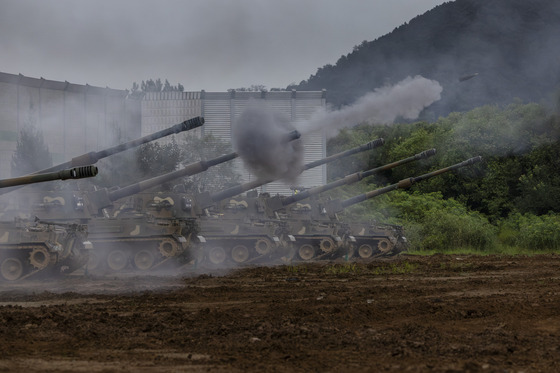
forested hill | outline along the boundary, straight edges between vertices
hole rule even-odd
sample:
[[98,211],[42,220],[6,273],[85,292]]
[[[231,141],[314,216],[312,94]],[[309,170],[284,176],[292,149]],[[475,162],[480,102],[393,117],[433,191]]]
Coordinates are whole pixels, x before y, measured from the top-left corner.
[[[436,119],[453,111],[466,111],[485,104],[510,103],[515,97],[527,102],[555,102],[560,88],[560,0],[457,0],[442,4],[400,26],[388,34],[373,41],[365,41],[348,54],[343,56],[333,65],[325,65],[307,80],[288,89],[309,90],[327,89],[328,101],[336,107],[349,104],[365,93],[387,84],[394,84],[409,76],[421,75],[427,78],[437,80],[443,87],[442,99],[423,114],[426,119]],[[479,75],[467,80],[459,79],[476,73]]]

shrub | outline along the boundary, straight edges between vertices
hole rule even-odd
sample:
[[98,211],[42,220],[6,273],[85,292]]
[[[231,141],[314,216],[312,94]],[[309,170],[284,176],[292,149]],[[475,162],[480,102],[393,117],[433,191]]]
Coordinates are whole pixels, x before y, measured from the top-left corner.
[[500,221],[499,226],[499,239],[501,243],[510,246],[516,246],[533,251],[550,250],[556,250],[560,249],[560,215],[555,213],[549,213],[545,215],[538,216],[533,214],[525,214],[515,213]]

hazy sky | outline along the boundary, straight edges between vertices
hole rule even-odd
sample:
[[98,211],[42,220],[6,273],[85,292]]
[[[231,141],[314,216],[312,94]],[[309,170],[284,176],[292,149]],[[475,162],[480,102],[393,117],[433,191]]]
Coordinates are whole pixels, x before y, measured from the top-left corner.
[[129,89],[133,83],[152,78],[168,79],[173,86],[180,82],[187,91],[223,91],[257,84],[272,88],[282,88],[309,78],[320,66],[336,63],[340,56],[350,53],[354,46],[365,40],[371,41],[390,32],[396,27],[446,1],[440,0],[121,0],[0,0],[0,71],[32,77],[119,89]]

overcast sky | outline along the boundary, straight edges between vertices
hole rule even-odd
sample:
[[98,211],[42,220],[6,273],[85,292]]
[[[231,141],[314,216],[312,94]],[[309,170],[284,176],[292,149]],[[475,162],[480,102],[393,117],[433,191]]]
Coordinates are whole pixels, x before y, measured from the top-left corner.
[[181,83],[187,91],[221,91],[258,84],[268,88],[281,88],[307,79],[325,64],[335,64],[341,55],[346,55],[364,40],[370,41],[388,33],[398,26],[446,1],[439,0],[120,0],[0,0],[0,71],[32,77],[119,89],[131,89],[132,83],[153,78],[168,79],[171,84]]

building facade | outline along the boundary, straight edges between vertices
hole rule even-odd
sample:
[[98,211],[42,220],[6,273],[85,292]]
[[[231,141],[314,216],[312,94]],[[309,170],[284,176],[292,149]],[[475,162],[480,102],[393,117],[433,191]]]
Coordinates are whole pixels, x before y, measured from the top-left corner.
[[[168,127],[189,118],[200,115],[204,117],[206,123],[198,130],[197,135],[204,135],[209,134],[227,143],[231,143],[232,137],[232,124],[248,105],[250,100],[263,100],[273,109],[289,117],[294,127],[298,128],[298,123],[309,119],[314,111],[326,105],[325,91],[283,91],[261,92],[236,91],[224,92],[201,92],[171,92],[147,93],[142,101],[142,135],[146,135]],[[308,163],[326,157],[326,143],[325,134],[319,132],[302,138],[304,145],[304,162]],[[326,180],[326,166],[321,166],[306,171],[299,176],[293,185],[300,187],[311,187],[324,184]],[[259,187],[260,192],[287,195],[292,193],[291,185],[287,185],[281,182],[275,182]],[[233,168],[241,175],[242,182],[251,181],[255,177],[245,168],[241,159],[232,160]]]
[[[0,73],[0,178],[11,178],[11,160],[15,150],[20,132],[26,125],[31,125],[40,130],[52,156],[54,165],[62,163],[82,154],[107,148],[123,142],[156,132],[193,117],[200,116],[205,117],[205,125],[188,133],[198,136],[209,134],[231,145],[232,133],[232,124],[247,106],[250,100],[263,100],[272,108],[289,117],[294,127],[298,128],[298,123],[307,120],[315,110],[326,105],[325,91],[221,92],[147,92],[142,99],[129,97],[127,90],[118,90],[49,80],[4,73]],[[323,132],[304,137],[304,162],[308,163],[326,157],[326,140]],[[326,180],[326,165],[305,171],[294,183],[296,187],[311,187],[324,184]],[[261,187],[260,192],[277,193],[287,195],[292,193],[291,186],[280,182],[274,182]],[[239,158],[232,162],[235,171],[240,174],[243,182],[251,181],[255,177],[246,169]]]
[[53,164],[65,162],[76,156],[108,147],[139,136],[140,132],[140,101],[127,98],[128,91],[82,85],[4,73],[0,73],[0,178],[11,178],[11,161],[21,129],[28,125],[32,125],[42,132],[44,140],[52,155]]

